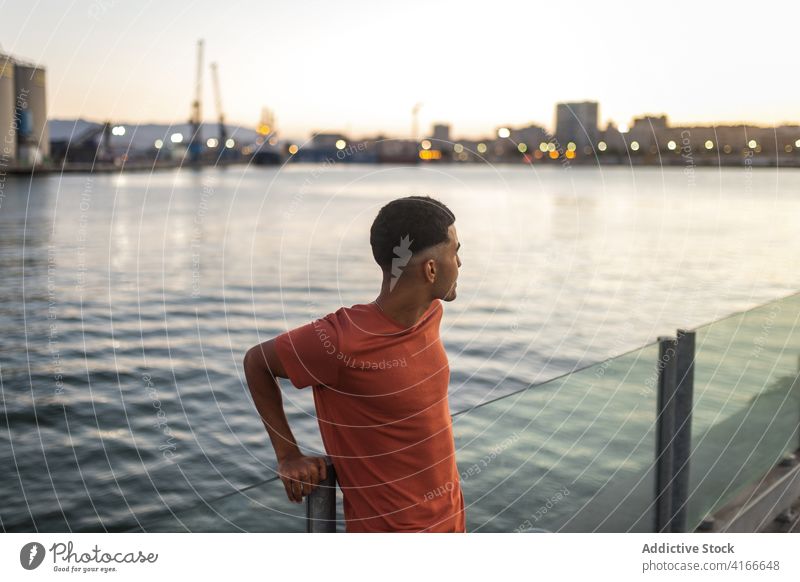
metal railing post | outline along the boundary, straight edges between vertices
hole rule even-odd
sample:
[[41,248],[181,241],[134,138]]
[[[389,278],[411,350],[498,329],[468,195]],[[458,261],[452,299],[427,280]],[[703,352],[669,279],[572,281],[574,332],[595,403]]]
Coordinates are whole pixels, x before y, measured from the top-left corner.
[[694,381],[695,345],[695,332],[689,330],[677,329],[676,394],[674,410],[675,418],[673,454],[673,464],[674,478],[672,486],[672,519],[670,531],[678,533],[687,532],[687,511],[691,446],[691,433]]
[[677,341],[674,337],[658,337],[659,349],[656,441],[655,508],[655,532],[661,532],[668,531],[672,515],[673,447],[675,423],[676,363],[677,347]]
[[311,533],[329,533],[336,532],[336,475],[334,467],[330,459],[326,456],[326,479],[320,482],[316,488],[306,498],[306,532]]

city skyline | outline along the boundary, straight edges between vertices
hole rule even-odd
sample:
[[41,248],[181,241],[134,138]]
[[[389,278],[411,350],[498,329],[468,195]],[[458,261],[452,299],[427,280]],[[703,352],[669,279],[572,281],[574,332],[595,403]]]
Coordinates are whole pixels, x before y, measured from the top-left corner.
[[[800,123],[789,59],[793,49],[790,19],[782,18],[781,5],[768,6],[754,14],[728,4],[723,28],[713,7],[676,2],[656,13],[616,3],[602,7],[577,3],[567,14],[556,6],[503,3],[488,12],[449,3],[410,3],[402,12],[361,2],[332,5],[311,2],[307,9],[280,2],[266,9],[248,1],[220,12],[208,1],[186,6],[132,6],[109,0],[100,0],[62,12],[20,4],[5,7],[0,29],[0,51],[36,62],[47,68],[49,118],[109,119],[127,123],[167,123],[188,120],[194,87],[196,41],[206,39],[206,63],[218,61],[226,119],[232,124],[255,127],[264,105],[274,111],[282,134],[299,136],[319,131],[410,136],[413,105],[423,103],[417,120],[421,135],[437,121],[450,124],[455,135],[479,137],[499,125],[522,126],[533,123],[554,130],[553,105],[558,102],[600,101],[599,125],[628,125],[635,116],[667,114],[673,124],[712,125],[752,124],[770,126]],[[203,119],[211,123],[216,117],[209,71],[205,70]],[[764,45],[756,31],[770,26],[770,44]]]

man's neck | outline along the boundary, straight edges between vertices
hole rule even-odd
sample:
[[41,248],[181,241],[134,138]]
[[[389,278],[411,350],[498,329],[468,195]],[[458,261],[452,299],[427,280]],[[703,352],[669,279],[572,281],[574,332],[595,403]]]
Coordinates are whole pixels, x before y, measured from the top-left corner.
[[395,288],[390,293],[388,283],[385,283],[382,287],[381,291],[375,302],[379,309],[396,322],[405,326],[410,327],[416,324],[429,308],[432,300],[429,298],[420,297],[419,294],[414,294],[407,292],[402,292]]

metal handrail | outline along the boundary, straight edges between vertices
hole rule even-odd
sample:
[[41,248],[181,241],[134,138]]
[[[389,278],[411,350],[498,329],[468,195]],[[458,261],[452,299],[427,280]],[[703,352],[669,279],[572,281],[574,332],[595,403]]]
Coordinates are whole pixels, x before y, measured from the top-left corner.
[[326,479],[320,481],[318,485],[306,498],[306,532],[311,533],[331,533],[336,532],[336,492],[337,482],[335,469],[329,457],[326,456]]

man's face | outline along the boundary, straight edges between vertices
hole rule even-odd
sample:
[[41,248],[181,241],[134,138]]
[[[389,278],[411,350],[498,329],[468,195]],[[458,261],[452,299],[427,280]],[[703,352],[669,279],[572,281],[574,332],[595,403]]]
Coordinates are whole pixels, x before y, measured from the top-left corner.
[[442,301],[453,301],[457,295],[457,280],[461,263],[459,256],[460,244],[456,230],[455,225],[450,225],[448,231],[449,241],[443,244],[439,265],[441,271],[437,278],[437,286],[442,294]]

